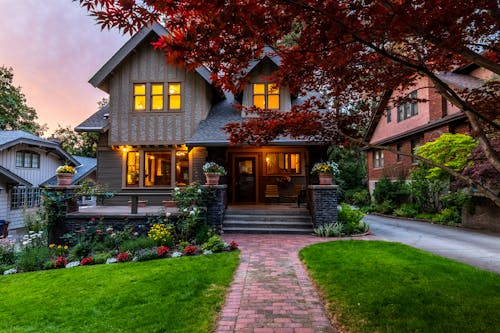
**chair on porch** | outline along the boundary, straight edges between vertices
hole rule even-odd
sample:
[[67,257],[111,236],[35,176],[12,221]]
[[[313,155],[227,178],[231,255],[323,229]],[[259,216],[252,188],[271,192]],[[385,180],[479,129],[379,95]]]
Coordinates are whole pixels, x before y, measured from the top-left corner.
[[303,185],[295,185],[293,193],[284,197],[292,199],[297,203],[297,207],[300,207],[301,202],[305,202],[305,186]]
[[278,185],[266,185],[265,192],[265,196],[266,202],[271,200],[276,199],[276,202],[279,202],[279,192]]

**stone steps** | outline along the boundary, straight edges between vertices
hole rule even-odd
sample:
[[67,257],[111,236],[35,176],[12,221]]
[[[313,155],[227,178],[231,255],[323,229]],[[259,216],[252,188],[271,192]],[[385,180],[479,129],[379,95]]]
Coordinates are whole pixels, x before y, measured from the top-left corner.
[[276,209],[239,209],[230,208],[226,212],[223,225],[223,229],[224,233],[242,233],[265,234],[312,234],[313,231],[311,219],[309,212],[305,209],[290,209],[286,208]]

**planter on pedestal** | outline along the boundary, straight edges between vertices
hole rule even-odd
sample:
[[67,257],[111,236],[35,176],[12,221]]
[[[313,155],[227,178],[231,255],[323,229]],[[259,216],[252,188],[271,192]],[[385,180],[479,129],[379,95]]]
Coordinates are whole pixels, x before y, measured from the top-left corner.
[[217,185],[219,184],[220,174],[218,173],[205,173],[206,181],[206,185]]
[[329,173],[319,173],[319,184],[322,185],[332,185],[333,181],[333,175]]
[[57,183],[57,185],[63,185],[61,186],[71,185],[73,177],[73,174],[71,173],[56,173]]

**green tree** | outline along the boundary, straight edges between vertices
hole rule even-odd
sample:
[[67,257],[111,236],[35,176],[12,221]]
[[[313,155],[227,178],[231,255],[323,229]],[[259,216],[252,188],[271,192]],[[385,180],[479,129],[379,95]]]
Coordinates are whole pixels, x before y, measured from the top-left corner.
[[[450,168],[460,173],[469,163],[473,148],[477,146],[477,141],[469,135],[445,133],[435,140],[431,142],[428,142],[416,149],[416,154],[434,162],[435,162]],[[438,167],[429,167],[426,178],[438,180],[448,180],[451,176]]]
[[59,124],[58,127],[52,135],[52,139],[60,141],[62,148],[72,155],[75,155],[89,157],[96,157],[96,153],[98,137],[98,133],[78,133],[73,130],[68,126],[62,128]]
[[31,107],[26,104],[26,97],[22,92],[20,87],[15,87],[13,84],[13,69],[9,67],[0,66],[0,130],[22,130],[41,136],[47,128],[46,124],[40,126],[36,121],[38,117],[34,108]]

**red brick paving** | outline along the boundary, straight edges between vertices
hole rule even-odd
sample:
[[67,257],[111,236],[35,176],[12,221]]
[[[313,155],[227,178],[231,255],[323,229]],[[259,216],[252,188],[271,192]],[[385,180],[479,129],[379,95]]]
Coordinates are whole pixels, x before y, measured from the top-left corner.
[[216,331],[218,333],[240,332],[245,333],[303,333],[336,332],[326,314],[324,305],[309,278],[298,256],[298,251],[307,245],[320,242],[333,240],[311,236],[291,235],[225,235],[226,241],[236,240],[241,250],[241,262],[227,296],[226,301],[220,316]]

